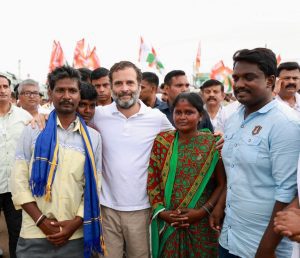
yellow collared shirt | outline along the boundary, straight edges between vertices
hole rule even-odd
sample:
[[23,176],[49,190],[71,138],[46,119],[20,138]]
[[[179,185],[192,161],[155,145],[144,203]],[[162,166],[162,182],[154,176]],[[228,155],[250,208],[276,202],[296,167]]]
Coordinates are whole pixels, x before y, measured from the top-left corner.
[[[34,149],[35,142],[40,132],[38,129],[32,129],[30,126],[26,127],[21,138],[16,155],[16,159],[12,175],[11,181],[13,201],[17,209],[23,204],[31,202],[36,202],[41,212],[49,218],[60,221],[73,219],[76,215],[82,217],[84,208],[83,202],[84,186],[84,172],[85,152],[80,130],[78,117],[69,127],[68,129],[64,129],[61,125],[60,121],[57,122],[57,133],[59,146],[58,155],[58,164],[52,186],[51,201],[47,202],[44,197],[37,197],[33,196],[28,182],[30,178],[31,172]],[[31,217],[23,210],[23,218],[20,236],[24,238],[45,238],[44,234],[35,224]],[[98,177],[100,178],[102,167],[101,161],[102,149],[101,137],[99,133],[92,128],[88,128],[94,154]],[[83,237],[83,231],[81,226],[73,235],[70,239],[74,239]]]

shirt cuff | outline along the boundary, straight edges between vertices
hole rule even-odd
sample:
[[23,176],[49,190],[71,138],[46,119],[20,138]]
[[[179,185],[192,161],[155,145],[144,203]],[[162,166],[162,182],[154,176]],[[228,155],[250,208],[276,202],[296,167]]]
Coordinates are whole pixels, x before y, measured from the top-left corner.
[[36,201],[32,195],[32,193],[30,192],[19,192],[13,195],[12,194],[12,199],[16,209],[21,209],[21,205],[25,204],[26,203],[34,202]]
[[80,204],[78,209],[77,212],[76,216],[78,216],[82,218],[84,217],[84,207],[83,200]]
[[276,200],[283,203],[290,203],[296,196],[296,192],[297,194],[296,187],[295,189],[287,191],[288,190],[279,190],[281,189],[276,190],[275,195],[275,200]]

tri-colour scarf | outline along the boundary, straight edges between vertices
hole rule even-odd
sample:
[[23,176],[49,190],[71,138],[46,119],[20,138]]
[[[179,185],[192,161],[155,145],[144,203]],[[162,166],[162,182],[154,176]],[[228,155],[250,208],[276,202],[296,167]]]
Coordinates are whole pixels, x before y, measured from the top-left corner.
[[[80,121],[80,130],[84,145],[85,151],[85,155],[84,174],[85,178],[84,195],[84,216],[83,220],[84,240],[84,258],[90,258],[92,251],[104,254],[105,248],[103,238],[99,201],[97,191],[97,174],[94,157],[89,134],[87,128],[83,120],[79,115]],[[51,189],[55,176],[57,165],[59,161],[58,156],[59,145],[57,135],[57,115],[54,109],[50,114],[45,128],[39,135],[35,144],[34,157],[30,181],[30,185],[33,196],[41,197],[45,195],[46,201],[51,201]]]

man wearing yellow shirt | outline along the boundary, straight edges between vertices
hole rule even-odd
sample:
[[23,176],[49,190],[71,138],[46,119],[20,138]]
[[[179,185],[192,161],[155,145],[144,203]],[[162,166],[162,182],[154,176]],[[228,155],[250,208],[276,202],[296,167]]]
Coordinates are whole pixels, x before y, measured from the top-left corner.
[[41,257],[48,258],[62,257],[67,258],[90,257],[92,252],[104,253],[104,245],[103,240],[97,188],[98,177],[102,169],[101,164],[101,138],[99,133],[92,129],[86,127],[84,122],[76,113],[76,109],[80,100],[80,76],[77,70],[67,66],[63,66],[56,69],[48,75],[48,80],[51,96],[55,109],[49,116],[45,129],[41,132],[36,128],[26,127],[20,140],[20,146],[17,151],[15,165],[12,176],[12,193],[15,206],[23,208],[23,217],[22,226],[17,248],[17,258],[37,258]]

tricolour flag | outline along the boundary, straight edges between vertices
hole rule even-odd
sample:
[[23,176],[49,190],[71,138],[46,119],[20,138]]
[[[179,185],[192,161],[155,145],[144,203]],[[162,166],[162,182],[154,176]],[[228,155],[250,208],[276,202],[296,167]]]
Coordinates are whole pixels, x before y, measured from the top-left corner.
[[160,60],[157,56],[157,54],[154,48],[152,47],[150,48],[144,41],[142,37],[141,36],[141,40],[139,52],[139,56],[138,61],[141,63],[147,63],[148,66],[154,68],[155,68],[161,73],[163,72],[164,68],[164,66]]
[[198,72],[199,72],[200,67],[201,63],[201,58],[200,60],[201,56],[201,46],[200,41],[198,47],[198,48],[195,61],[195,71]]
[[214,65],[211,71],[210,77],[223,83],[225,90],[224,88],[225,93],[232,93],[233,89],[233,83],[232,76],[233,70],[228,67],[225,66],[223,61],[219,61],[216,65]]

